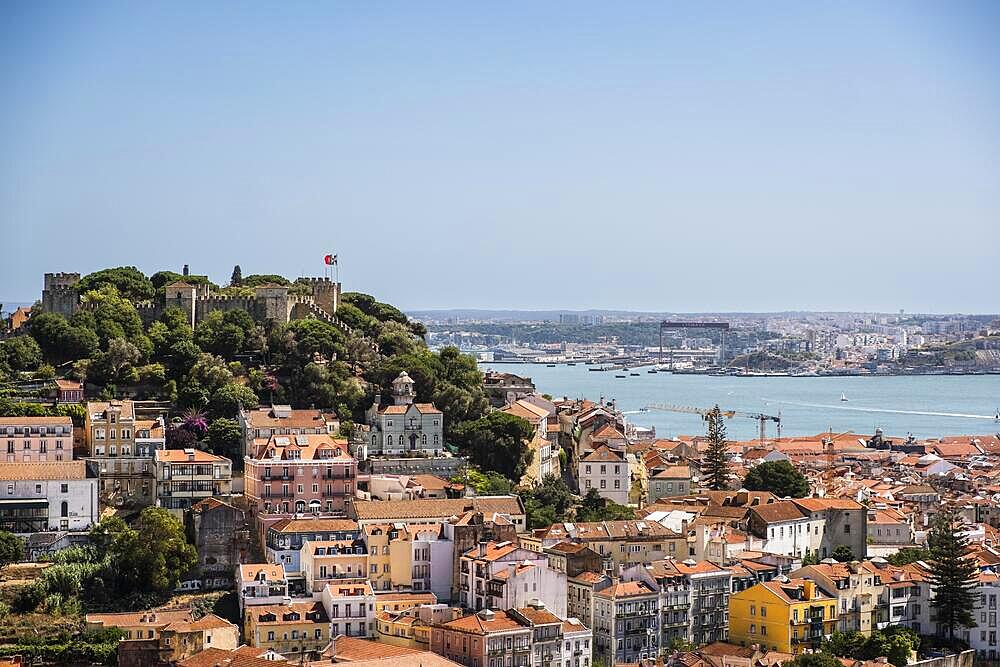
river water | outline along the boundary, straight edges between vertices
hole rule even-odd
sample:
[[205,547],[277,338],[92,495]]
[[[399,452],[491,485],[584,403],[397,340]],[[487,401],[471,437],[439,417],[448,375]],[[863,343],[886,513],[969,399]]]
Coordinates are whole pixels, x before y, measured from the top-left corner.
[[[782,416],[782,435],[814,435],[828,430],[869,434],[881,427],[886,435],[902,437],[909,433],[919,438],[964,434],[992,434],[1000,431],[994,417],[1000,405],[1000,375],[958,376],[746,377],[721,377],[701,375],[648,374],[645,368],[637,369],[638,377],[616,378],[614,372],[591,372],[585,365],[548,367],[540,364],[506,364],[489,362],[479,368],[500,370],[532,378],[539,392],[559,397],[617,400],[618,409],[631,413],[653,403],[707,408],[717,404],[726,409]],[[704,423],[698,414],[652,411],[627,414],[636,425],[655,427],[658,438],[704,433]],[[758,434],[758,421],[736,416],[726,422],[730,439],[751,439]],[[767,422],[768,437],[774,437],[774,424]],[[849,400],[841,402],[842,393]]]

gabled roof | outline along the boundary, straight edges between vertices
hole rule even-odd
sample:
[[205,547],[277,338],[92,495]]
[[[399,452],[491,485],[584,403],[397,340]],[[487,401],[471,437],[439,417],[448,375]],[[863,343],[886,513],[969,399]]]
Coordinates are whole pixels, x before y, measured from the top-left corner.
[[580,461],[586,463],[623,463],[625,460],[623,453],[615,450],[610,449],[607,445],[602,444],[581,457]]
[[793,501],[781,501],[764,505],[759,505],[751,508],[751,513],[757,515],[764,523],[775,523],[791,521],[801,519],[808,516],[808,512]]
[[863,510],[864,508],[861,504],[853,500],[846,498],[800,498],[791,501],[806,511],[811,512],[818,512],[832,509],[843,510]]
[[376,501],[358,501],[353,504],[354,512],[359,520],[391,520],[445,518],[452,516],[458,516],[470,509],[487,513],[500,513],[510,515],[523,515],[524,511],[519,496],[479,496],[472,498],[446,499],[424,499],[388,502]]

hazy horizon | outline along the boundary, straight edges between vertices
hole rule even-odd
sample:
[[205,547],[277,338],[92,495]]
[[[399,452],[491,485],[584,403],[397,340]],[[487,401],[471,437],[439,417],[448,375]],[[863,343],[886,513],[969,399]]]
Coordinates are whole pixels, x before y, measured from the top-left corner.
[[0,8],[0,247],[0,300],[32,301],[40,296],[43,273],[135,265],[149,273],[183,266],[225,284],[235,263],[247,274],[322,275],[324,253],[339,253],[344,289],[364,291],[409,311],[451,308],[554,310],[613,304],[613,309],[656,312],[991,312],[1000,304],[1000,163],[1000,3],[986,2],[916,2],[666,4],[408,3],[347,4],[180,3],[8,3]]

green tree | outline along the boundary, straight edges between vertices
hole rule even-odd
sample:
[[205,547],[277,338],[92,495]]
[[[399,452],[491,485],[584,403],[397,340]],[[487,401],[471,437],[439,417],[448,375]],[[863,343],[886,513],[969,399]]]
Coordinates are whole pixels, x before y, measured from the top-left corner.
[[109,341],[106,351],[98,355],[90,369],[91,377],[100,384],[129,384],[138,381],[138,374],[135,369],[142,356],[138,348],[129,341],[122,338],[116,338]]
[[235,265],[231,277],[230,282],[230,286],[237,287],[242,286],[242,273],[240,265]]
[[601,496],[596,488],[591,488],[583,498],[576,512],[576,521],[587,522],[625,520],[636,518],[634,512],[630,507],[616,503]]
[[197,554],[193,546],[186,542],[183,526],[167,509],[148,507],[141,512],[133,528],[117,516],[105,519],[92,529],[91,537],[97,552],[106,554],[105,563],[100,576],[103,593],[111,598],[136,598],[146,595],[162,596],[171,593],[181,579],[197,562]]
[[857,631],[849,631],[847,632],[835,631],[829,638],[824,640],[821,646],[823,651],[839,657],[859,657],[869,638]]
[[969,554],[969,545],[967,539],[959,533],[957,516],[950,510],[938,513],[935,517],[928,539],[928,544],[931,557],[929,580],[935,594],[930,603],[936,614],[938,627],[947,629],[949,641],[954,645],[957,627],[972,627],[976,625],[973,611],[977,600],[976,587],[978,579],[977,563]]
[[35,339],[30,336],[15,336],[9,339],[0,342],[0,366],[5,366],[15,372],[36,370],[42,362],[42,351]]
[[708,448],[704,456],[703,475],[703,484],[713,490],[723,490],[729,487],[729,464],[726,439],[726,430],[721,409],[717,405],[706,414],[708,444]]
[[782,663],[782,667],[843,667],[839,660],[831,654],[822,652],[815,653],[807,653],[796,656],[793,660]]
[[140,318],[133,304],[125,298],[111,285],[104,285],[99,289],[86,292],[83,298],[92,310],[94,326],[102,349],[107,349],[109,342],[116,338],[123,338],[137,347],[145,359],[152,351],[152,344],[146,335]]
[[209,405],[210,413],[218,418],[236,417],[240,406],[249,409],[257,408],[259,402],[258,398],[250,388],[244,385],[233,382],[228,382],[212,393]]
[[263,335],[260,328],[246,311],[240,310],[231,311],[214,311],[210,313],[199,322],[195,331],[194,340],[203,351],[220,356],[226,359],[233,359],[237,355],[253,350],[259,350],[263,344]]
[[12,533],[5,531],[0,531],[0,569],[9,564],[20,562],[24,556],[24,541]]
[[744,488],[754,491],[768,491],[781,498],[787,497],[798,498],[807,496],[809,492],[809,482],[789,461],[783,461],[764,462],[753,467],[747,474],[743,482]]
[[463,423],[454,432],[454,441],[462,452],[469,456],[470,461],[484,471],[493,471],[501,474],[515,482],[521,479],[532,461],[533,453],[526,445],[534,433],[534,429],[528,421],[520,417],[497,411],[475,421]]
[[545,527],[557,522],[566,520],[568,511],[572,505],[573,499],[572,493],[561,478],[555,475],[547,475],[540,484],[534,488],[518,490],[524,504],[528,523],[530,529]]
[[855,559],[852,549],[847,545],[840,544],[836,547],[830,556],[839,562],[849,562]]
[[234,419],[219,418],[213,421],[209,426],[206,437],[206,443],[210,451],[214,454],[227,457],[232,461],[234,470],[243,470],[243,439],[239,423]]
[[477,495],[506,495],[511,493],[512,489],[511,483],[507,478],[500,474],[495,472],[483,472],[475,468],[470,466],[466,473],[457,475],[449,481],[459,484],[467,484],[473,488]]
[[93,290],[99,290],[106,286],[111,286],[121,295],[133,303],[152,299],[155,292],[152,282],[134,266],[104,269],[84,276],[76,286],[81,294]]
[[40,313],[30,319],[27,326],[30,335],[38,344],[46,361],[58,364],[68,361],[93,357],[99,349],[100,341],[95,331],[96,324],[92,314],[88,313],[73,317],[72,321],[68,321],[61,315],[54,313]]
[[886,559],[891,565],[900,566],[920,561],[931,561],[931,553],[926,549],[918,547],[907,547],[901,549],[895,553],[886,557]]

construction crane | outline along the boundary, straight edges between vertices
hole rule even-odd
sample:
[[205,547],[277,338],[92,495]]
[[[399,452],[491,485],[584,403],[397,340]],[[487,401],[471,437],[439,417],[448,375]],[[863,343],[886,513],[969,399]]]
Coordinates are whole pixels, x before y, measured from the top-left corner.
[[[759,422],[759,438],[762,445],[766,434],[766,422],[771,421],[776,424],[777,438],[781,438],[781,418],[780,413],[776,416],[757,413],[720,409],[721,414],[727,418],[741,417],[753,419]],[[698,414],[705,420],[711,409],[663,404],[651,404],[646,406],[646,410],[652,410],[693,414]]]

